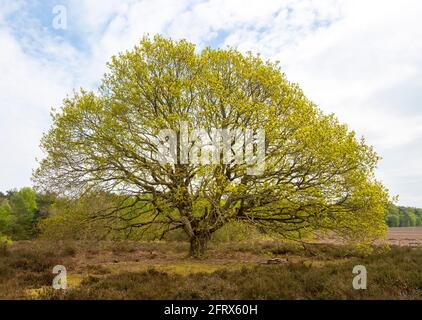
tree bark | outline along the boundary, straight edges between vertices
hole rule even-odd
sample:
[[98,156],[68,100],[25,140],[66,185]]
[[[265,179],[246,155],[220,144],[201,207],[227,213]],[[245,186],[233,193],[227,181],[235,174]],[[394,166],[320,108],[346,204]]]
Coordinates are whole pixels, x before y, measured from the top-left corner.
[[191,237],[190,242],[190,256],[196,258],[198,258],[203,257],[206,251],[207,245],[209,239],[209,235],[205,234],[198,234]]

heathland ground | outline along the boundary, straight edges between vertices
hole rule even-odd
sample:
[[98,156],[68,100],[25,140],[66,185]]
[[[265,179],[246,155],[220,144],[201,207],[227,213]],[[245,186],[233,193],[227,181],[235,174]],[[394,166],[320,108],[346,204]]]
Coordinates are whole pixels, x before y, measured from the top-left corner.
[[[418,228],[390,229],[388,237],[390,242],[400,244],[391,246],[389,250],[377,248],[369,255],[364,255],[346,246],[337,244],[314,244],[302,246],[271,240],[242,241],[211,244],[206,257],[199,259],[187,258],[188,243],[175,241],[169,242],[99,242],[69,241],[65,242],[29,241],[18,241],[0,251],[0,299],[7,299],[422,299],[422,247],[417,246],[422,236],[422,230]],[[68,286],[67,290],[54,290],[51,283],[56,275],[51,272],[56,264],[66,266]],[[351,284],[355,275],[351,272],[356,265],[366,266],[368,278],[366,290],[355,290]]]

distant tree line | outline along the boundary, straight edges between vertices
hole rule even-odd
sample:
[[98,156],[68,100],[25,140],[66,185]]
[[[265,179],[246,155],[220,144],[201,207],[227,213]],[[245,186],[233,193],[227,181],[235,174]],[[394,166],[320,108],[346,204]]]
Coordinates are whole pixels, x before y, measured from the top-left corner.
[[418,208],[399,206],[391,205],[387,208],[385,218],[386,222],[389,227],[407,227],[422,226],[422,209]]
[[[98,239],[109,238],[120,239],[124,238],[139,239],[146,236],[152,239],[154,234],[140,234],[135,231],[128,234],[120,222],[115,224],[115,230],[111,229],[102,221],[93,221],[89,219],[91,213],[111,206],[116,200],[112,195],[102,193],[90,197],[78,199],[64,199],[52,194],[37,193],[32,188],[23,188],[19,190],[12,190],[4,193],[0,192],[0,239],[21,240],[27,240],[42,236],[49,239],[64,239],[68,238],[77,239],[93,238]],[[422,209],[409,207],[391,205],[386,209],[385,220],[389,227],[405,227],[422,226]],[[239,233],[243,232],[240,225],[229,227],[231,234],[237,233],[235,229],[239,228]],[[153,228],[150,233],[156,233]]]
[[[59,240],[120,240],[124,239],[137,240],[155,240],[159,234],[159,230],[151,228],[146,232],[135,229],[130,230],[123,224],[131,222],[130,211],[124,212],[127,222],[117,219],[113,222],[112,226],[105,220],[92,217],[92,213],[96,213],[100,211],[107,211],[122,200],[119,196],[101,192],[74,199],[60,197],[54,194],[37,193],[32,188],[23,188],[19,190],[12,190],[4,193],[0,192],[0,243],[21,240],[28,240],[38,238],[54,241]],[[214,237],[217,241],[239,240],[248,238],[252,235],[258,236],[262,233],[257,230],[241,223],[232,223],[221,229]],[[166,236],[163,240],[188,240],[184,233],[179,230],[175,230]]]
[[39,194],[30,188],[23,188],[20,190],[12,190],[5,193],[0,192],[0,236],[7,237],[14,240],[24,240],[31,239],[37,236],[38,232],[37,226],[40,219],[45,218],[49,215],[48,210],[55,203],[55,198],[53,195],[43,194]]

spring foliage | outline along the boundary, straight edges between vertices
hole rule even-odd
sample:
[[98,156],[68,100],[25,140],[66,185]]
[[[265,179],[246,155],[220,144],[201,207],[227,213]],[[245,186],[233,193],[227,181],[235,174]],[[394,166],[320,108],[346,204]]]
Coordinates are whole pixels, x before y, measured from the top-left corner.
[[[287,80],[277,63],[266,61],[251,53],[243,54],[233,48],[196,50],[195,45],[184,40],[174,41],[156,35],[152,40],[145,36],[133,50],[113,57],[98,93],[81,90],[64,100],[63,106],[53,113],[53,127],[42,139],[42,147],[46,154],[33,178],[39,188],[67,195],[77,195],[101,191],[115,194],[121,200],[117,206],[95,213],[95,218],[110,219],[110,223],[123,226],[116,221],[124,221],[124,227],[130,229],[159,228],[161,236],[172,230],[183,229],[191,241],[193,255],[202,254],[209,236],[230,221],[239,221],[255,225],[262,229],[296,239],[313,230],[334,232],[357,245],[366,246],[385,233],[384,211],[390,199],[386,190],[373,176],[379,158],[372,148],[332,115],[324,115],[316,105],[306,98],[300,88]],[[265,171],[258,175],[248,175],[248,165],[221,161],[211,164],[164,164],[157,161],[154,139],[159,131],[165,128],[174,130],[180,138],[180,122],[187,122],[189,132],[196,128],[204,128],[210,135],[212,128],[265,130]]]

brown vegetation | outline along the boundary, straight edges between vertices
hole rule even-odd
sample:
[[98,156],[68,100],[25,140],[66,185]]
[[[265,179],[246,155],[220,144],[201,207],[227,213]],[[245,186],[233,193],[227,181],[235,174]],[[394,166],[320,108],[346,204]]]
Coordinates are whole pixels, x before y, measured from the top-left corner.
[[[38,242],[18,242],[0,253],[0,299],[7,299],[388,299],[422,299],[422,248],[393,247],[391,251],[374,253],[366,257],[345,246],[315,244],[303,247],[272,241],[239,242],[211,245],[208,256],[200,260],[186,257],[187,242],[158,243],[118,242],[71,242],[51,244]],[[359,264],[366,265],[368,272],[368,290],[354,290],[352,286],[352,267]],[[53,277],[52,270],[55,264],[65,265],[68,272],[68,289],[55,291],[51,286]],[[271,264],[276,259],[283,263]]]

